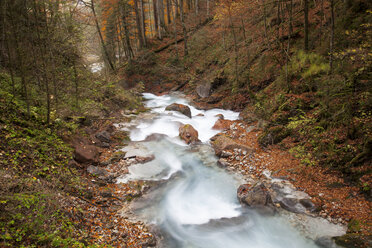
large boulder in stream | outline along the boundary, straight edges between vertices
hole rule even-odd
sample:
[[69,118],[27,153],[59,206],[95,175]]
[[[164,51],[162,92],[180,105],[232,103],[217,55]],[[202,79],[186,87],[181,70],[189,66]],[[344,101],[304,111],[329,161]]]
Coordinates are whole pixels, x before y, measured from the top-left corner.
[[180,138],[186,142],[187,144],[200,142],[200,140],[198,138],[198,134],[197,130],[196,130],[189,124],[185,124],[187,125],[182,125],[179,129],[179,134]]
[[181,113],[189,117],[190,119],[191,117],[191,111],[189,107],[185,105],[181,104],[174,103],[170,105],[165,108],[165,110],[170,111],[176,111]]
[[247,152],[247,153],[251,153],[255,151],[251,148],[243,144],[238,143],[232,139],[227,136],[223,134],[218,134],[209,139],[211,140],[211,144],[215,151],[215,154],[220,157],[223,151],[225,150],[240,149]]
[[258,184],[254,186],[252,186],[249,184],[242,184],[244,185],[240,185],[237,191],[237,196],[240,202],[241,203],[249,206],[254,207],[268,206],[272,204],[272,200],[268,190],[263,184]]

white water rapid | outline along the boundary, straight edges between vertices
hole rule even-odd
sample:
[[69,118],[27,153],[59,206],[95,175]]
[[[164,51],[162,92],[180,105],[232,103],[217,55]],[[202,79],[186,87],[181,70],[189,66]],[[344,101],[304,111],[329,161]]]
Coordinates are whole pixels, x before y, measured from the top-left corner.
[[[137,148],[143,152],[154,155],[155,159],[144,164],[137,164],[129,167],[129,174],[120,178],[119,182],[125,182],[131,180],[138,180],[167,181],[147,196],[137,208],[137,213],[151,223],[156,225],[164,238],[161,242],[160,247],[211,248],[243,248],[247,247],[256,248],[312,248],[317,247],[313,241],[302,236],[284,217],[259,215],[256,211],[241,207],[236,196],[237,186],[242,183],[240,178],[231,174],[217,166],[217,160],[212,149],[208,144],[209,139],[218,132],[211,129],[217,119],[216,114],[223,114],[226,119],[234,120],[238,118],[238,113],[230,111],[218,109],[203,111],[190,106],[184,98],[169,95],[161,96],[145,93],[146,107],[151,108],[152,115],[146,118],[138,118],[132,122],[129,128],[131,141],[142,141],[152,134],[164,134],[143,142],[138,142],[138,147],[127,152],[136,152]],[[178,130],[180,123],[192,125],[199,133],[199,138],[204,144],[190,147],[178,138]],[[173,111],[165,111],[165,107],[173,103],[181,103],[189,106],[192,114],[192,119]]]

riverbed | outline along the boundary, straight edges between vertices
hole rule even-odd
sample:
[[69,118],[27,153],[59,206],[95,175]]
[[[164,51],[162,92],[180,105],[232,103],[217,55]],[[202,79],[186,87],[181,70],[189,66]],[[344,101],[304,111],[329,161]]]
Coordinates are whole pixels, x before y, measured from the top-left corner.
[[[134,155],[138,152],[143,156],[155,158],[147,163],[141,163],[130,166],[128,174],[122,175],[117,183],[140,180],[159,182],[158,186],[141,199],[132,204],[135,214],[150,224],[156,226],[157,231],[161,236],[158,247],[203,247],[208,248],[229,247],[233,248],[238,247],[277,248],[281,247],[306,248],[319,247],[315,242],[316,235],[307,233],[294,224],[293,215],[289,214],[263,214],[259,211],[240,205],[236,195],[237,187],[246,180],[242,176],[229,172],[218,166],[218,160],[208,140],[220,131],[211,129],[221,114],[228,120],[235,120],[239,119],[239,113],[223,109],[200,110],[193,107],[181,94],[157,96],[145,92],[146,105],[151,111],[138,117],[124,128],[130,132],[132,143],[125,151]],[[201,143],[189,146],[179,138],[179,127],[183,124],[191,124],[198,132]],[[191,111],[192,119],[175,111],[166,111],[165,107],[173,103],[187,105]],[[307,224],[321,235],[330,226],[320,220]]]

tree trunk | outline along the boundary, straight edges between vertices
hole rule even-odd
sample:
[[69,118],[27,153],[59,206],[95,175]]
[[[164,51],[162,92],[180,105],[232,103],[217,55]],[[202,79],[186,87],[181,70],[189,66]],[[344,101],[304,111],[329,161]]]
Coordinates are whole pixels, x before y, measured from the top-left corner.
[[180,0],[180,5],[179,3],[180,8],[181,24],[182,24],[184,39],[184,55],[186,56],[188,55],[187,38],[187,33],[184,17],[183,4],[183,0]]
[[76,110],[79,110],[79,82],[78,73],[76,67],[76,61],[74,61],[73,64],[74,74],[75,90],[75,106]]
[[153,4],[153,8],[154,20],[155,32],[157,37],[159,38],[158,32],[159,28],[158,23],[157,5],[157,0],[152,0]]
[[[176,59],[178,60],[179,57],[177,43],[177,32],[176,19],[177,11],[173,11],[173,21],[174,35],[175,43]],[[178,4],[177,0],[174,0],[176,10],[178,8]]]
[[107,61],[109,64],[111,70],[114,71],[115,71],[115,67],[114,66],[107,50],[106,45],[103,38],[99,24],[95,9],[94,0],[91,0],[91,8],[97,31],[98,32],[102,47],[103,51]]
[[239,57],[238,58],[239,52],[238,54],[237,39],[236,32],[235,32],[232,19],[231,7],[229,5],[228,9],[229,21],[230,28],[233,36],[234,45],[235,59],[235,87],[238,87],[239,81],[238,67]]
[[289,17],[288,30],[288,39],[286,55],[286,65],[285,69],[286,73],[286,80],[288,91],[288,93],[291,89],[291,85],[290,84],[288,67],[290,50],[290,45],[293,27],[292,26],[292,14],[293,4],[293,0],[290,0],[290,2],[289,7],[287,4],[287,8]]
[[307,51],[309,50],[309,28],[308,11],[308,0],[304,0],[304,50]]
[[145,47],[147,46],[146,31],[145,18],[144,3],[143,1],[145,0],[140,0],[141,12],[141,27],[143,42]]
[[335,21],[334,12],[334,0],[330,0],[331,10],[331,26],[330,43],[329,61],[330,69],[331,74],[333,71],[333,55],[334,37],[334,25]]
[[138,0],[134,0],[134,6],[135,16],[137,32],[138,36],[139,43],[140,48],[143,48],[144,46],[143,34],[141,26],[141,19],[138,7]]
[[210,7],[209,4],[210,4],[209,0],[207,0],[207,4],[206,2],[207,8],[207,18],[209,18],[209,11]]
[[154,29],[152,24],[153,22],[153,17],[151,13],[151,5],[150,0],[146,3],[148,3],[149,17],[149,24],[150,22],[149,26],[151,37],[153,37],[154,30],[152,29]]
[[[16,55],[18,59],[17,63],[17,67],[19,68],[21,80],[22,87],[24,95],[24,99],[26,103],[27,113],[28,116],[30,116],[30,101],[28,93],[28,82],[26,78],[26,74],[25,71],[23,58],[20,51],[21,47],[19,46],[19,42],[18,37],[16,32],[12,32],[14,37],[15,47]],[[10,21],[12,25],[12,29],[15,30],[17,28],[14,22],[13,16],[11,14],[10,17]]]
[[122,10],[122,23],[124,31],[125,39],[126,48],[128,53],[128,60],[130,61],[133,57],[134,55],[133,50],[130,43],[130,36],[128,27],[126,19],[127,12],[125,6],[123,6],[126,3],[122,3],[124,4],[121,6]]
[[159,35],[162,39],[163,35],[164,30],[166,30],[164,14],[164,5],[163,0],[158,0],[158,13],[159,27],[159,31],[160,31]]
[[167,16],[167,22],[169,26],[171,23],[171,15],[172,17],[171,9],[170,5],[171,5],[170,1],[172,0],[166,0]]

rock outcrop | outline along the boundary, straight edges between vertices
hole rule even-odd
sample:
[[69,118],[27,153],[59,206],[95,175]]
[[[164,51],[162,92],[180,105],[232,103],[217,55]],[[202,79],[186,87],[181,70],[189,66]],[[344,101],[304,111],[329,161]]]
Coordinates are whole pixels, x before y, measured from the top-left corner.
[[222,151],[226,150],[235,149],[235,148],[240,149],[247,152],[247,153],[251,153],[255,151],[251,148],[246,146],[247,145],[240,144],[225,135],[221,134],[217,134],[210,139],[213,147],[217,156],[221,156],[222,152]]
[[165,108],[165,110],[170,111],[176,111],[181,113],[190,118],[192,117],[191,115],[191,111],[189,107],[185,105],[181,104],[174,103],[170,105]]
[[237,196],[240,202],[241,203],[252,207],[256,207],[267,206],[272,205],[272,200],[268,190],[264,185],[265,184],[260,184],[253,186],[249,184],[242,184],[244,185],[240,185],[237,191]]

